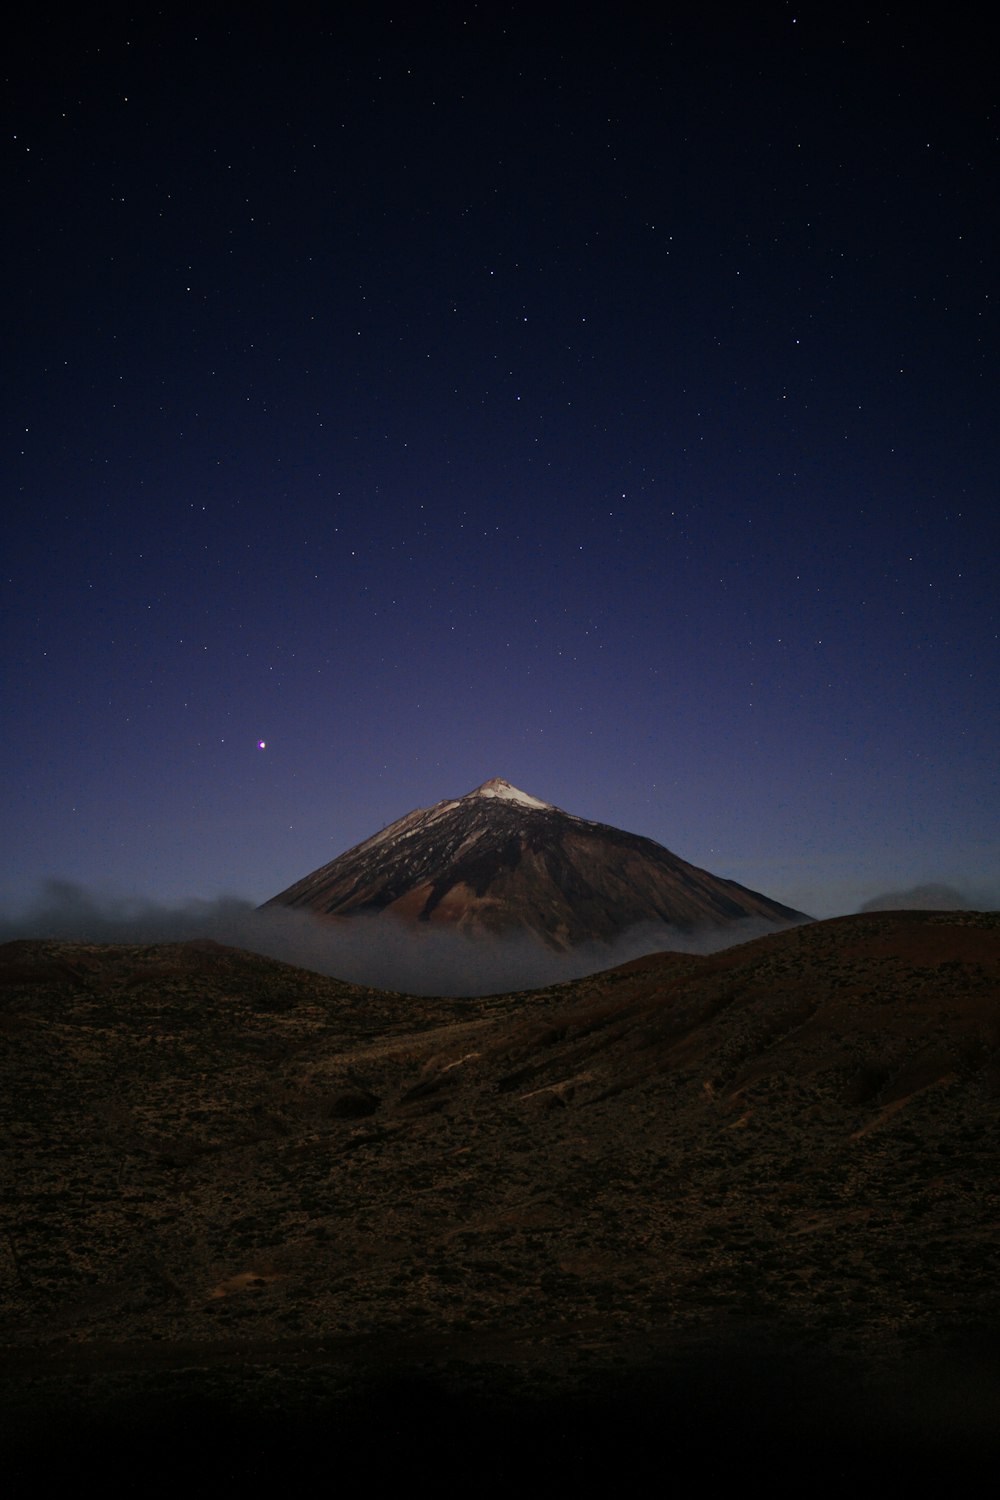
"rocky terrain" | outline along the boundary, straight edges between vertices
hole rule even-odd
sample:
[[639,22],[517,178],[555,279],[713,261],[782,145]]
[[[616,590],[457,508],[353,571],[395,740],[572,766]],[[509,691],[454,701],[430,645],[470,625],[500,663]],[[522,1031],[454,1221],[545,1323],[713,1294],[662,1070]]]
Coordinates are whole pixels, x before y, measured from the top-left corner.
[[467,1457],[488,1448],[495,1473],[517,1481],[529,1451],[537,1472],[613,1470],[624,1442],[645,1463],[664,1441],[719,1475],[747,1451],[868,1465],[969,1465],[991,1457],[1000,1406],[1000,914],[891,912],[798,926],[709,957],[663,953],[551,990],[474,999],[427,999],[363,989],[207,942],[132,948],[29,941],[0,947],[3,1384],[8,1464],[38,1467],[54,1423],[80,1458],[155,1450],[179,1466],[209,1430],[227,1435],[218,1473],[278,1470],[291,1441],[318,1466],[348,1433],[372,1471],[426,1461],[447,1442]]

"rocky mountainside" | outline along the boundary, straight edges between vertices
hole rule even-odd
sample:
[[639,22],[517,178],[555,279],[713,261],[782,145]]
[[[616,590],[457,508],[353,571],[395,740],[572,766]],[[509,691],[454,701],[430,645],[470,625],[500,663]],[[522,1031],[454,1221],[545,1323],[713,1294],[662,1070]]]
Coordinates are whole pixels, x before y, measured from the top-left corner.
[[660,954],[547,991],[482,999],[420,999],[371,991],[207,942],[124,948],[23,941],[0,948],[0,1305],[0,1456],[15,1490],[61,1451],[107,1475],[115,1462],[253,1481],[300,1472],[324,1481],[349,1450],[368,1475],[427,1469],[446,1494],[478,1463],[512,1484],[546,1473],[550,1480],[683,1460],[739,1480],[752,1459],[801,1493],[803,1465],[892,1482],[928,1474],[936,1456],[963,1482],[970,1457],[996,1456],[1000,1381],[1000,1113],[1000,915],[891,912],[802,925],[711,956]]
[[642,923],[661,923],[688,933],[697,928],[722,928],[749,919],[779,926],[808,920],[805,915],[731,881],[690,865],[653,840],[571,815],[495,777],[463,797],[413,811],[282,892],[265,905],[303,909],[327,918],[382,914],[402,921],[497,934],[529,933],[557,951],[590,941],[610,942]]

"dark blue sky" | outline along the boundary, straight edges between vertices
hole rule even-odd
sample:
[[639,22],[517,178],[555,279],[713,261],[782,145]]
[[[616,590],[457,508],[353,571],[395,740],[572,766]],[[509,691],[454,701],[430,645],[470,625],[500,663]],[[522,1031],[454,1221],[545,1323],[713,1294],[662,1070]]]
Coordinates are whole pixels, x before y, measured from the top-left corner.
[[982,40],[884,12],[875,20],[781,4],[660,25],[570,24],[506,6],[344,25],[289,8],[268,21],[86,18],[8,51],[6,298],[13,343],[6,386],[3,905],[23,906],[49,876],[170,902],[231,892],[260,901],[401,814],[500,776],[565,809],[651,836],[686,858],[820,916],[848,910],[878,891],[933,880],[996,893],[998,860],[996,95]]

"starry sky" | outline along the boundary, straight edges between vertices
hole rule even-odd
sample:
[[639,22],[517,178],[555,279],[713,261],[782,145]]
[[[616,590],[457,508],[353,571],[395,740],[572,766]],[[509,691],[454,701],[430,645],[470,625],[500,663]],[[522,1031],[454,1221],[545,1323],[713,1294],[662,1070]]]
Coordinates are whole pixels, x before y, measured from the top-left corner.
[[31,30],[7,51],[5,485],[3,657],[3,910],[26,908],[47,878],[167,904],[234,894],[259,902],[401,815],[499,776],[569,811],[653,837],[684,858],[821,917],[852,910],[876,893],[931,881],[998,890],[996,97],[988,50],[974,32],[882,9],[875,17],[779,3],[643,23],[503,5],[368,11],[348,22],[291,5],[266,16],[116,18],[107,10]]

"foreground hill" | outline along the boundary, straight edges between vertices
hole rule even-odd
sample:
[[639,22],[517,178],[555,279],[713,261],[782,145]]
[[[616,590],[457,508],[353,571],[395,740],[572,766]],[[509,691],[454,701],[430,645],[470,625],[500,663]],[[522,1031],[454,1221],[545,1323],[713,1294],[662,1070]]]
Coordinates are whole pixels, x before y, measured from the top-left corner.
[[1000,1378],[998,1199],[1000,1195],[1000,915],[892,912],[800,926],[706,958],[664,953],[553,990],[473,1000],[429,1000],[364,990],[209,943],[133,948],[19,941],[0,949],[3,1143],[8,1185],[2,1250],[6,1405],[29,1448],[57,1415],[68,1431],[160,1436],[208,1410],[214,1425],[254,1432],[256,1463],[325,1432],[377,1432],[388,1411],[408,1444],[495,1434],[498,1420],[554,1457],[553,1422],[587,1465],[613,1436],[653,1444],[667,1404],[676,1415],[675,1449],[708,1441],[707,1465],[729,1462],[705,1435],[711,1426],[816,1453],[888,1453],[892,1462],[984,1454],[993,1443]]

